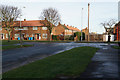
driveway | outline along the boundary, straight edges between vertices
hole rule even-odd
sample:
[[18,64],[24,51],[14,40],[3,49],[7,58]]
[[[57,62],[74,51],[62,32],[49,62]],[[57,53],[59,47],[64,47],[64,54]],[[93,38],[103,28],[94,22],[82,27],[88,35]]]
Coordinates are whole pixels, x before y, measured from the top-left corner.
[[[27,64],[34,61],[44,58],[48,56],[50,56],[64,51],[67,50],[77,47],[84,46],[90,46],[97,47],[103,49],[108,47],[107,45],[109,44],[105,43],[48,43],[32,42],[26,42],[23,44],[34,44],[34,46],[32,47],[19,48],[15,49],[7,50],[2,52],[2,59],[3,61],[2,66],[3,72],[9,71],[10,70],[16,68],[25,64]],[[110,45],[114,45],[116,44],[112,44]]]

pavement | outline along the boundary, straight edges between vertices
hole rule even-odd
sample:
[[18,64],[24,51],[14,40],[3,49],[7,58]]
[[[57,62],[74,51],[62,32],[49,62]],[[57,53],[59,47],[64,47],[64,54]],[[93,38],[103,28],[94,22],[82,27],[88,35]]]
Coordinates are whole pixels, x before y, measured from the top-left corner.
[[120,80],[120,51],[119,49],[115,49],[111,48],[111,45],[107,45],[106,47],[102,48],[96,52],[96,53],[92,59],[92,62],[90,63],[85,71],[86,72],[83,72],[79,78],[88,79],[94,79],[98,80],[96,79],[105,80]]
[[32,47],[19,48],[15,49],[8,50],[2,51],[2,71],[5,72],[10,70],[21,66],[35,61],[52,55],[57,54],[66,50],[68,50],[76,47],[85,46],[90,46],[100,48],[100,49],[95,55],[92,59],[92,63],[89,64],[86,70],[80,77],[81,78],[119,78],[120,76],[119,74],[120,72],[119,68],[120,64],[118,64],[120,60],[119,61],[120,55],[118,51],[119,50],[113,49],[111,47],[112,45],[116,45],[117,44],[112,44],[108,45],[107,43],[48,43],[32,42],[26,42],[23,44],[34,44],[34,46]]

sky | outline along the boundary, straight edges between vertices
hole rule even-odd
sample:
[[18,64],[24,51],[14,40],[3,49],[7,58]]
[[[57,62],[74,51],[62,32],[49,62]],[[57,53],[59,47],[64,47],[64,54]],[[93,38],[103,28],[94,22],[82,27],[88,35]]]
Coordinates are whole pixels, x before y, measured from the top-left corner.
[[[0,5],[9,5],[16,6],[22,9],[22,21],[23,19],[30,20],[39,20],[40,15],[44,8],[45,9],[51,7],[57,9],[59,13],[61,16],[61,23],[67,25],[76,27],[81,30],[82,29],[86,28],[88,25],[88,3],[90,3],[90,32],[96,32],[100,34],[104,32],[106,32],[105,31],[104,27],[99,24],[106,21],[107,21],[111,19],[118,19],[118,0],[87,0],[19,0],[1,0],[0,3]],[[83,20],[83,23],[80,21]],[[82,10],[83,7],[83,12]],[[83,13],[83,17],[82,15]],[[26,8],[23,8],[24,7]],[[82,17],[84,18],[81,18]]]

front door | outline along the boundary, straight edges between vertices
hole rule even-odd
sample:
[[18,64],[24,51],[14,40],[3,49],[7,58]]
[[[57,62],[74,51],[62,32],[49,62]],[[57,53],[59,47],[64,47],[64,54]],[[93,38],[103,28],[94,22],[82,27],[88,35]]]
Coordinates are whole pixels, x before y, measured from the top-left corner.
[[41,34],[37,34],[37,39],[40,40],[41,38]]
[[25,34],[22,34],[22,39],[26,38],[25,37]]
[[4,34],[1,34],[1,39],[4,39]]
[[39,39],[39,34],[37,34],[37,39]]

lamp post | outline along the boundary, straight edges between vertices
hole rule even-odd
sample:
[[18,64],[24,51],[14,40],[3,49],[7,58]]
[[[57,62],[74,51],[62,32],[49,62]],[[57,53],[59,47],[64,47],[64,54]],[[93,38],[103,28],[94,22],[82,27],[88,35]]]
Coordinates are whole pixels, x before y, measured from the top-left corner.
[[[0,36],[2,32],[2,19],[3,21],[2,16],[3,18],[1,11],[0,12],[0,29],[1,27]],[[2,39],[1,37],[1,42],[0,43],[2,43]]]
[[89,40],[89,10],[90,4],[88,2],[88,42]]
[[82,7],[81,16],[81,42],[82,40],[82,33],[83,21],[83,9]]
[[0,24],[1,22],[0,26],[2,30],[2,17],[0,17]]
[[[21,24],[22,26],[21,21],[21,16],[23,15],[20,15],[20,42],[21,48],[23,46],[22,41],[22,32],[21,34],[22,30],[23,30]],[[24,6],[23,8],[25,8]]]

